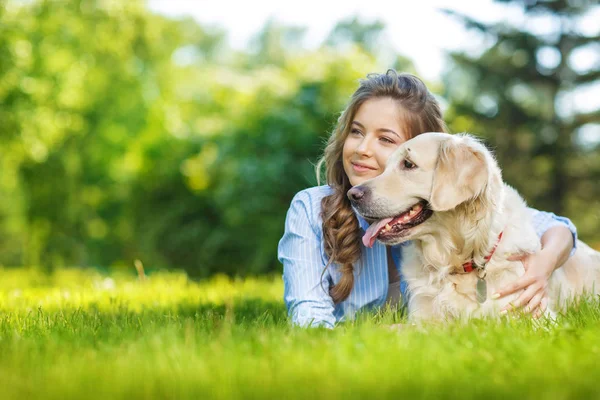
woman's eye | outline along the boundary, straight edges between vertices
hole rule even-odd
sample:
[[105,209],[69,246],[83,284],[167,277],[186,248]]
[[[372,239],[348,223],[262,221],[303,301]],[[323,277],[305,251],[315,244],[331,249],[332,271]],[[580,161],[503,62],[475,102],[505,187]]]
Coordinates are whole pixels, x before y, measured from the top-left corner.
[[359,134],[359,135],[361,134],[360,130],[356,129],[351,129],[351,133],[354,134]]
[[407,159],[405,159],[403,163],[405,169],[413,169],[417,167],[416,165]]
[[396,143],[392,140],[386,137],[382,137],[381,140],[387,143],[394,144]]

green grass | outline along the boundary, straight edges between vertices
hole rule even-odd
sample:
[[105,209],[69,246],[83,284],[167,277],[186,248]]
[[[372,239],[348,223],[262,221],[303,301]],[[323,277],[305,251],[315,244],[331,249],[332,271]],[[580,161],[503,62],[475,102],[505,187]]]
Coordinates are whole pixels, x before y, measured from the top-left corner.
[[546,322],[536,324],[528,318],[506,318],[500,322],[476,321],[467,324],[434,325],[391,332],[389,325],[401,317],[390,312],[363,316],[358,321],[340,326],[334,330],[293,328],[289,326],[282,300],[282,285],[279,277],[240,281],[219,277],[200,283],[189,281],[183,273],[155,273],[144,283],[127,274],[101,275],[96,271],[60,270],[49,277],[35,270],[17,269],[0,269],[0,399],[65,398],[107,399],[214,398],[432,398],[548,398],[553,399],[600,398],[600,304],[596,301],[585,302],[561,316],[557,324]]

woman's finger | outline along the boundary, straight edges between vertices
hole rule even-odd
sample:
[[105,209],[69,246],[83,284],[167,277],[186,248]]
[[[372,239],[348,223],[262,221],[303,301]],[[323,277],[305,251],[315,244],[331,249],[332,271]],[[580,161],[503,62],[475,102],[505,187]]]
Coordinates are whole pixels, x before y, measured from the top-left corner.
[[533,316],[533,318],[537,319],[543,316],[543,315],[547,308],[548,301],[548,297],[546,296],[544,296],[541,301],[540,305],[535,312]]
[[531,285],[534,281],[534,277],[529,277],[525,275],[513,283],[498,291],[492,296],[492,299],[497,299],[513,293],[519,290],[526,288]]
[[542,299],[541,303],[539,308],[540,308],[542,314],[546,312],[548,305],[549,300],[548,296],[544,296]]
[[527,312],[531,313],[537,309],[540,305],[542,300],[544,296],[544,292],[538,292],[538,293],[534,295],[525,308],[525,312]]
[[524,305],[529,303],[529,302],[533,297],[540,289],[539,285],[535,284],[530,284],[527,288],[519,297],[518,299],[510,303],[504,307],[501,311],[502,314],[512,309],[516,309]]

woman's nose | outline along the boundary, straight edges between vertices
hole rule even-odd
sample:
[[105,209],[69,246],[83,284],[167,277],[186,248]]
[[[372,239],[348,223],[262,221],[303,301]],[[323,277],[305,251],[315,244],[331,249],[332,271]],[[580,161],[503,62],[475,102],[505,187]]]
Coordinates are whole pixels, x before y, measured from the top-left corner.
[[370,145],[370,141],[366,136],[360,143],[356,149],[356,153],[362,155],[372,155],[371,147]]

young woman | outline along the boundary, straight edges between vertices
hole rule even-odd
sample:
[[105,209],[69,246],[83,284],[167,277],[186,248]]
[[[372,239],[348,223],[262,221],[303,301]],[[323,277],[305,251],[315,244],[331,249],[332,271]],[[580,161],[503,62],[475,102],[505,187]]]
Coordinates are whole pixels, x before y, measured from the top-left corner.
[[[285,232],[278,245],[278,257],[284,268],[284,299],[292,322],[297,325],[334,327],[336,323],[353,318],[357,311],[377,309],[385,305],[396,306],[407,294],[400,272],[402,260],[402,244],[388,248],[377,241],[372,248],[365,247],[360,240],[369,224],[353,211],[346,194],[350,188],[383,173],[387,159],[400,144],[421,133],[433,131],[446,132],[439,105],[422,81],[414,76],[389,70],[386,74],[370,74],[362,81],[340,117],[317,167],[317,177],[324,164],[326,175],[327,185],[302,190],[293,198],[285,221]],[[511,286],[495,294],[495,299],[525,288],[514,307],[526,306],[526,310],[538,316],[545,307],[545,288],[552,271],[562,265],[574,249],[576,229],[568,219],[531,209],[538,234],[541,238],[543,250],[533,255],[514,257],[523,261],[527,273]]]

